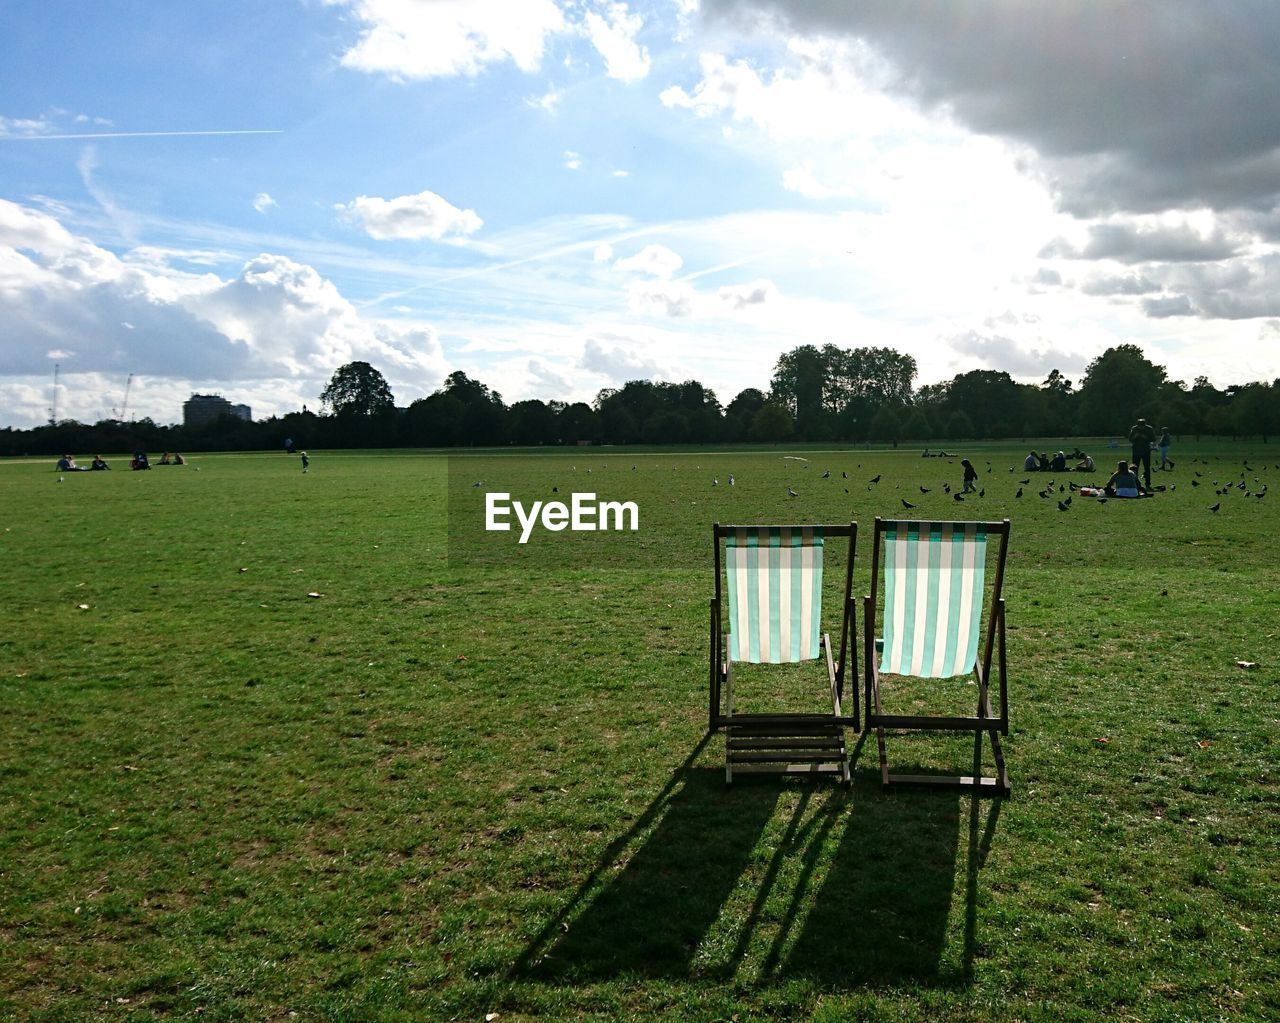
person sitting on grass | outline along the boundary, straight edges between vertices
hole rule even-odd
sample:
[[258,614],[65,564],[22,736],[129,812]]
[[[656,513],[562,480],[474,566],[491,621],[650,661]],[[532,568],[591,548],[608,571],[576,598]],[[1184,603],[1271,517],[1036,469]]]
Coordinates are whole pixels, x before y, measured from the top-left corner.
[[1037,471],[1039,466],[1039,462],[1037,454],[1031,450],[1024,461],[1024,471],[1029,472]]
[[1081,460],[1074,467],[1075,471],[1090,472],[1095,472],[1095,463],[1091,456],[1085,453],[1081,452],[1079,456]]
[[100,455],[95,455],[91,464],[91,470],[98,471],[109,470],[110,466],[102,459]]
[[173,462],[172,464],[181,466],[186,464],[184,457],[179,453],[175,453],[173,457]]
[[1053,457],[1050,464],[1050,470],[1054,472],[1062,472],[1066,471],[1066,457],[1064,452],[1060,450]]
[[158,463],[160,465],[168,465],[172,464],[169,453],[166,450],[162,455]]
[[963,483],[963,493],[976,492],[978,489],[976,483],[978,475],[968,458],[961,459],[961,464],[964,468]]
[[1121,498],[1137,498],[1147,493],[1137,472],[1132,468],[1126,460],[1120,460],[1117,464],[1117,470],[1112,475],[1105,486],[1106,496]]

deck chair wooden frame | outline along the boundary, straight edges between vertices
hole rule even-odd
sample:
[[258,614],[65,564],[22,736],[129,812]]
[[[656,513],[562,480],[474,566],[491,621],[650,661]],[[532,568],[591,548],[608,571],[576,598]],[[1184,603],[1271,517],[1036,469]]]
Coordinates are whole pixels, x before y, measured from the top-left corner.
[[[1002,590],[1010,529],[1009,519],[991,522],[939,522],[883,519],[876,517],[870,591],[864,602],[865,731],[876,730],[882,784],[887,787],[898,784],[958,787],[993,795],[1008,795],[1011,789],[1000,737],[1008,734],[1008,694],[1005,646],[1005,607]],[[975,736],[973,774],[953,776],[890,774],[886,753],[885,730],[972,731]],[[881,701],[881,673],[920,678],[954,677],[974,672],[977,694],[974,717],[884,713]],[[984,606],[989,539],[998,538],[989,608]],[[983,776],[983,736],[989,740],[995,763],[995,777]],[[884,621],[877,625],[877,597],[884,582]],[[992,666],[996,668],[997,712],[991,710]],[[985,639],[979,650],[979,635],[985,610]]]
[[[833,774],[846,784],[850,779],[844,727],[859,729],[856,647],[851,638],[856,609],[851,590],[857,526],[852,523],[835,525],[713,525],[715,592],[710,604],[710,644],[709,731],[726,731],[726,782],[731,783],[735,773],[786,773]],[[739,713],[734,710],[733,662],[790,663],[824,658],[831,699],[831,713]],[[834,656],[829,634],[821,630],[822,557],[828,540],[848,537],[848,550],[844,578],[839,651]],[[852,717],[842,713],[845,676],[853,678]]]

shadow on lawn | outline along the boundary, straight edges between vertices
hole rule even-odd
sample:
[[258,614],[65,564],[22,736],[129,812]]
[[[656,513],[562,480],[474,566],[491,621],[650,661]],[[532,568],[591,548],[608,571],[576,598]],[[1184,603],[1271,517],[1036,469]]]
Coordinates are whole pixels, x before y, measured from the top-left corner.
[[[691,974],[691,960],[741,876],[779,798],[777,786],[737,786],[726,789],[723,771],[692,766],[708,739],[703,739],[638,821],[610,847],[571,901],[542,931],[516,963],[514,975],[549,980],[603,979],[616,976],[678,977]],[[652,827],[652,831],[637,849],[633,842]]]
[[[979,874],[987,856],[999,817],[1002,802],[952,790],[880,790],[877,769],[860,771],[854,785],[859,795],[824,880],[816,891],[797,886],[794,897],[810,905],[800,933],[784,958],[771,951],[764,973],[779,978],[806,977],[833,988],[912,981],[938,986],[965,985],[972,976],[977,944],[977,900]],[[963,864],[963,948],[959,956],[948,956],[948,919],[956,901],[959,865]],[[967,833],[963,859],[960,848],[962,821],[967,817]],[[945,959],[958,960],[958,969],[942,967]]]
[[[743,965],[764,984],[802,978],[833,989],[907,981],[946,986],[966,983],[974,963],[978,874],[999,818],[999,803],[937,792],[880,792],[876,773],[860,770],[851,798],[820,783],[803,789],[767,861],[756,851],[788,782],[752,778],[726,789],[722,770],[693,766],[707,739],[702,741],[632,829],[614,841],[570,902],[543,929],[514,965],[512,976],[554,982],[656,977],[734,976]],[[962,964],[959,971],[942,971],[948,940],[948,918],[955,902],[962,819],[968,817]],[[754,878],[746,913],[722,921],[726,905],[749,871]],[[712,929],[737,938],[732,947],[704,948]]]

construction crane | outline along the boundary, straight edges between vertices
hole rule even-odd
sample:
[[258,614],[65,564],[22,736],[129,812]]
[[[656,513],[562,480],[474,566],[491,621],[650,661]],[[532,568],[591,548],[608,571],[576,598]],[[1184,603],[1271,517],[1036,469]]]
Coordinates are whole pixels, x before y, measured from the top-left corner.
[[130,373],[127,379],[122,404],[119,410],[112,410],[116,413],[116,419],[123,422],[127,414],[127,407],[131,385],[134,378],[134,374]]
[[57,410],[58,380],[59,364],[55,362],[53,381],[53,389],[52,404],[49,410],[49,426],[57,426]]

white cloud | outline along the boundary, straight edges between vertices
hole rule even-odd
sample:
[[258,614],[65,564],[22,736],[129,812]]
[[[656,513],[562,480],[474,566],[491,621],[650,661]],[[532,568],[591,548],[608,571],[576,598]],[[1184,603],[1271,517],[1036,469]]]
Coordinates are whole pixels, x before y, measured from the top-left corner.
[[95,172],[99,166],[96,147],[89,145],[84,148],[76,165],[86,190],[100,206],[122,236],[131,241],[136,240],[137,226],[135,218],[117,205],[114,199],[95,179]]
[[341,58],[343,65],[361,71],[408,79],[478,74],[485,66],[509,60],[524,72],[533,72],[540,66],[548,37],[567,30],[561,10],[552,0],[428,0],[329,0],[330,4],[350,8],[364,27],[359,39]]
[[278,206],[277,202],[267,193],[261,192],[254,196],[252,204],[254,209],[260,213],[264,213],[269,209]]
[[721,287],[717,294],[720,300],[736,311],[747,307],[766,303],[777,299],[777,289],[772,281],[762,279],[749,284]]
[[559,400],[563,400],[574,390],[574,383],[571,371],[566,371],[550,366],[543,359],[534,358],[527,361],[527,368],[529,382],[533,389]]
[[662,279],[669,279],[682,267],[683,261],[680,256],[669,248],[659,244],[651,244],[646,246],[639,252],[632,256],[619,259],[614,263],[614,269],[622,272],[639,273]]
[[651,313],[674,317],[687,317],[694,313],[697,296],[692,287],[682,282],[659,279],[655,280],[634,282],[628,287],[629,303],[632,311],[640,314]]
[[50,133],[53,129],[53,124],[44,118],[12,118],[0,116],[0,138],[13,138],[32,137]]
[[[440,342],[432,325],[408,321],[388,322],[364,318],[333,284],[309,266],[280,255],[262,254],[246,262],[236,276],[223,278],[211,273],[189,273],[113,254],[69,232],[49,215],[0,199],[0,319],[7,327],[0,335],[0,375],[10,378],[0,390],[25,404],[7,405],[15,422],[24,415],[29,424],[42,420],[45,414],[31,405],[28,381],[47,372],[47,359],[59,359],[67,376],[142,374],[170,380],[180,392],[190,381],[239,380],[244,387],[266,388],[271,380],[294,382],[280,387],[287,391],[306,381],[326,379],[340,364],[362,358],[423,386],[441,380],[445,368]],[[86,397],[83,412],[60,401],[60,415],[84,417],[102,409]],[[138,406],[138,412],[168,422],[177,415]]]
[[637,354],[639,350],[647,345],[644,338],[633,335],[604,334],[586,339],[580,364],[581,368],[599,374],[614,383],[621,384],[634,379],[661,379],[670,376],[656,360]]
[[527,98],[526,102],[529,106],[543,111],[549,114],[553,114],[557,112],[565,96],[564,91],[552,88],[540,96]]
[[601,243],[594,248],[593,255],[593,260],[598,263],[606,262],[612,258],[614,251],[612,246],[608,243]]
[[789,191],[795,192],[807,198],[822,200],[839,197],[849,197],[857,194],[856,190],[845,187],[836,187],[818,180],[813,171],[812,165],[808,163],[792,168],[785,171],[783,177],[783,186]]
[[643,27],[643,19],[637,14],[630,13],[625,3],[617,2],[606,5],[603,15],[589,10],[584,17],[584,28],[590,40],[605,62],[608,77],[626,81],[642,79],[648,75],[651,63],[647,48],[636,43],[635,37]]
[[701,78],[691,92],[677,85],[660,92],[660,101],[669,108],[684,108],[703,118],[724,114],[734,123],[759,127],[773,140],[836,140],[856,136],[898,137],[926,126],[925,119],[906,104],[890,99],[874,87],[877,65],[865,48],[850,41],[789,39],[785,64],[766,74],[746,60],[731,60],[724,54],[710,52],[700,55]]
[[985,335],[971,330],[947,339],[948,345],[957,352],[978,358],[986,369],[1007,372],[1015,378],[1043,378],[1054,368],[1076,372],[1084,365],[1084,359],[1078,354],[1034,341],[1021,341],[1002,335]]
[[360,196],[351,202],[337,207],[346,218],[361,225],[370,237],[381,240],[426,238],[436,240],[451,236],[472,234],[482,227],[483,221],[473,210],[457,208],[434,192],[424,191],[417,194],[388,199],[376,197]]
[[580,155],[576,152],[572,151],[565,151],[563,155],[564,165],[567,169],[574,170],[580,169],[582,162]]

